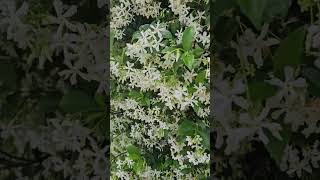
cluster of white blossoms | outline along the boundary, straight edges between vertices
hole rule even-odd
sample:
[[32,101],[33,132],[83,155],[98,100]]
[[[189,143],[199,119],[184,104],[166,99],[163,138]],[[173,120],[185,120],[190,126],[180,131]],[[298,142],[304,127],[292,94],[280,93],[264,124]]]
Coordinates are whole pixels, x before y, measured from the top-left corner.
[[131,13],[132,9],[130,5],[130,3],[126,3],[124,0],[119,6],[114,6],[116,7],[111,8],[112,19],[110,23],[110,27],[113,31],[114,35],[117,39],[121,39],[123,35],[124,31],[120,28],[122,28],[126,26],[133,20],[133,16]]
[[[198,135],[194,136],[193,138],[187,135],[186,142],[178,142],[173,138],[169,139],[170,149],[172,159],[178,161],[179,165],[179,169],[183,169],[188,168],[188,163],[190,163],[195,166],[200,164],[204,164],[209,163],[210,159],[210,154],[206,153],[202,146],[201,142],[203,139]],[[181,154],[185,148],[186,148],[190,149],[185,153],[188,155]]]
[[[111,162],[116,162],[111,165],[111,179],[199,179],[209,177],[209,162],[210,158],[209,151],[209,110],[210,100],[209,89],[210,63],[209,50],[210,42],[208,16],[208,1],[197,1],[189,0],[185,1],[129,0],[114,0],[111,12],[111,30],[115,39],[111,49],[111,60],[110,64],[111,78],[111,122],[110,126],[111,134]],[[189,27],[193,31],[187,32]]]
[[144,16],[148,18],[151,17],[153,18],[159,15],[161,9],[160,4],[161,6],[161,3],[153,0],[117,0],[111,2],[115,4],[111,9],[111,15],[112,13],[110,25],[112,32],[113,32],[116,39],[122,39],[124,34],[124,28],[131,23],[134,19],[134,15],[139,15]]
[[320,155],[319,146],[319,142],[317,139],[312,146],[305,149],[302,149],[302,152],[290,145],[287,145],[280,165],[281,170],[285,171],[290,175],[298,174],[296,175],[301,178],[303,171],[305,171],[309,173],[312,173],[312,168],[319,168]]

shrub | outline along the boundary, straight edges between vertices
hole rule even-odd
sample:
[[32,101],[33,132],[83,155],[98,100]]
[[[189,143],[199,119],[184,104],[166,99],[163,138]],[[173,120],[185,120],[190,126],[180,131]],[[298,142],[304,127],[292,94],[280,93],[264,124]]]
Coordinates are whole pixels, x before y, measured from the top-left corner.
[[167,1],[147,0],[138,1],[122,0],[115,0],[111,9],[111,32],[113,36],[111,43],[111,60],[110,64],[111,76],[111,163],[112,179],[186,179],[191,178],[200,179],[209,177],[209,77],[209,66],[210,62],[209,51],[210,42],[209,29],[209,10],[208,1],[194,1],[190,0],[180,1],[171,0]]

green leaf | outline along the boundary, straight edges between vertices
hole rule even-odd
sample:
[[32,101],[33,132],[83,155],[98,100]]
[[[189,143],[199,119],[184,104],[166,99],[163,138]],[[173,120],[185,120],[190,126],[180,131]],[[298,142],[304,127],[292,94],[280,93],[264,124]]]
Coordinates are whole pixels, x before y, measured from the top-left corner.
[[203,140],[202,143],[203,147],[209,150],[210,148],[210,132],[209,128],[207,128],[204,124],[200,124],[199,123],[198,128],[196,132],[196,134],[199,134]]
[[194,39],[195,33],[194,29],[192,27],[188,27],[184,30],[182,38],[182,43],[183,49],[187,51],[191,49],[192,48],[192,44]]
[[200,72],[196,77],[195,82],[198,83],[205,83],[206,79],[206,71],[204,70]]
[[87,123],[88,122],[90,126],[94,126],[97,121],[101,120],[101,118],[105,117],[105,113],[103,112],[95,112],[88,114],[88,116],[86,118]]
[[305,12],[310,10],[313,6],[317,5],[317,1],[315,0],[298,0],[298,3],[302,12]]
[[[237,32],[239,28],[239,24],[236,19],[232,17],[233,18],[222,16],[217,19],[217,22],[215,27],[217,27],[218,28],[214,28],[213,33],[214,31],[214,38],[219,42],[223,44],[227,44],[230,43],[230,42]],[[225,30],[228,29],[228,31]]]
[[145,163],[145,161],[143,157],[142,156],[140,149],[134,145],[130,145],[128,146],[127,147],[127,151],[129,155],[129,158],[134,161],[133,170],[137,173],[138,173],[142,170],[143,170]]
[[274,70],[276,75],[281,77],[285,66],[290,66],[294,68],[301,64],[301,60],[304,52],[304,44],[305,36],[306,32],[304,27],[302,27],[292,32],[281,42],[280,46],[277,50],[274,58],[273,61]]
[[12,63],[4,61],[0,61],[0,88],[5,88],[7,90],[12,90],[16,88],[17,75],[15,65]]
[[272,96],[276,93],[277,89],[273,86],[267,83],[263,82],[259,81],[261,82],[251,82],[248,84],[248,88],[250,96],[250,99],[255,102],[260,102]]
[[174,33],[178,30],[180,29],[180,24],[179,20],[175,20],[171,23],[170,23],[169,27],[171,32]]
[[150,107],[151,103],[150,98],[144,97],[142,100],[142,104],[143,106]]
[[[198,112],[201,107],[197,104],[196,104],[193,106],[193,110],[196,112]],[[193,93],[188,93],[191,94]]]
[[315,68],[311,67],[305,67],[307,68],[303,68],[302,73],[309,81],[315,85],[320,88],[320,71]]
[[150,28],[150,24],[146,24],[139,27],[140,32],[141,31],[145,31]]
[[224,12],[229,10],[235,7],[236,5],[236,1],[234,0],[215,0],[213,3],[212,8],[213,6],[213,13],[217,15],[220,15],[224,13]]
[[291,133],[290,128],[286,127],[284,127],[280,133],[282,140],[280,140],[272,135],[271,132],[267,131],[266,132],[267,137],[268,135],[269,143],[265,145],[266,148],[270,155],[276,162],[279,165],[283,156],[284,152],[284,150],[289,141],[291,137]]
[[141,36],[141,35],[140,31],[137,31],[133,33],[131,41],[132,43],[134,40],[138,40]]
[[39,110],[42,112],[54,112],[59,105],[59,100],[60,100],[59,96],[53,95],[49,96],[45,96],[40,98],[39,101]]
[[[191,84],[187,87],[188,91],[188,94],[192,96],[193,93],[197,91],[196,90],[193,84]],[[195,107],[197,106],[196,104]]]
[[61,109],[68,113],[84,112],[93,111],[99,109],[99,107],[96,103],[93,97],[91,97],[84,92],[79,90],[73,90],[63,96],[60,102],[60,105],[59,105]]
[[145,161],[141,159],[141,160],[135,162],[133,166],[133,170],[137,173],[138,173],[144,169],[144,167]]
[[177,135],[178,134],[179,136],[183,136],[183,137],[187,136],[191,136],[194,135],[195,127],[196,129],[195,123],[192,123],[194,122],[187,120],[184,120],[179,126]]
[[194,69],[193,68],[193,64],[194,66],[195,59],[193,54],[190,54],[188,51],[186,52],[182,55],[182,59],[184,63],[188,68],[190,70]]
[[127,151],[129,155],[129,158],[133,160],[134,161],[139,161],[141,158],[141,152],[139,148],[134,145],[131,145],[127,146]]
[[147,97],[145,93],[143,93],[140,91],[135,90],[131,90],[128,94],[128,96],[134,99],[142,105],[145,106],[149,107],[151,103],[150,98]]
[[310,81],[310,83],[308,87],[309,91],[310,94],[317,97],[320,97],[320,71],[318,69],[311,67],[305,67],[307,68],[303,68],[302,71],[303,76]]
[[169,85],[172,85],[173,86],[178,83],[178,80],[176,75],[172,75],[168,76],[168,81],[167,81]]
[[105,97],[101,94],[100,93],[96,93],[95,96],[95,100],[97,104],[98,106],[99,104],[99,106],[102,110],[106,108],[107,106],[105,101]]
[[175,47],[166,47],[160,52],[163,53],[167,53],[171,52],[172,53],[176,50],[178,49]]
[[128,95],[130,95],[128,96],[132,98],[139,99],[143,97],[143,96],[140,92],[140,91],[135,90],[131,90]]
[[320,97],[320,87],[317,86],[313,84],[310,84],[308,88],[310,95],[312,95],[316,97]]
[[204,50],[200,47],[199,46],[197,47],[196,48],[192,50],[192,52],[196,59],[197,58],[201,57],[201,56],[204,52]]
[[164,39],[172,39],[173,37],[170,31],[166,30],[162,32],[161,33]]
[[188,173],[192,172],[192,168],[190,167],[188,167],[183,169],[180,171],[184,174],[190,174]]
[[240,10],[246,15],[257,29],[260,29],[262,25],[263,21],[263,13],[265,9],[267,4],[267,0],[237,0],[238,5],[240,6]]
[[112,48],[114,41],[114,34],[111,30],[110,35],[110,50]]
[[291,4],[291,0],[268,0],[267,3],[264,13],[264,20],[266,21],[270,21],[274,18],[278,17],[279,18],[287,16],[288,10]]

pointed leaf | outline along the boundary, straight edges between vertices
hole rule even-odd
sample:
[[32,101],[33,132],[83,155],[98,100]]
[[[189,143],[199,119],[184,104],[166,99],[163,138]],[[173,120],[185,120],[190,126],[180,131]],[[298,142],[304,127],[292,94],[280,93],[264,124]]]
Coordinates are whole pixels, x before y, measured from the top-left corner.
[[283,72],[285,66],[290,66],[294,68],[300,65],[302,57],[304,50],[304,44],[305,36],[306,32],[304,27],[302,27],[292,32],[281,42],[280,46],[277,50],[275,56],[273,60],[274,70],[277,76],[282,76]]
[[190,70],[194,69],[193,68],[193,67],[195,60],[194,55],[189,53],[190,52],[186,52],[182,55],[182,59],[184,63],[188,68]]
[[263,13],[265,9],[267,4],[267,0],[237,0],[238,4],[239,5],[242,12],[247,16],[257,29],[260,29],[262,24],[263,18]]
[[186,120],[182,122],[179,126],[178,131],[178,135],[183,136],[190,136],[194,135],[195,128],[196,128],[194,123],[192,121]]
[[194,29],[191,27],[189,27],[185,29],[183,33],[182,39],[182,43],[183,49],[187,51],[191,49],[192,48],[192,44],[194,39],[195,33]]
[[198,83],[204,83],[206,80],[206,71],[204,70],[199,73],[198,74],[196,77],[195,82]]
[[198,58],[202,56],[201,55],[205,52],[204,51],[201,47],[197,47],[192,51],[194,56],[196,57],[194,58]]
[[282,140],[280,140],[272,135],[271,132],[267,131],[266,132],[267,135],[269,140],[269,143],[265,145],[270,155],[276,162],[279,165],[283,156],[285,148],[287,145],[291,137],[291,133],[288,127],[284,128],[283,129],[280,133],[282,138]]
[[130,145],[127,147],[127,151],[129,155],[129,158],[133,160],[133,161],[137,161],[141,159],[141,153],[139,148],[134,145]]
[[73,90],[63,96],[60,102],[60,106],[65,112],[69,113],[84,112],[91,111],[99,109],[99,107],[95,102],[94,98],[92,97],[91,97],[84,92],[79,90]]
[[264,20],[269,21],[270,21],[274,18],[279,17],[285,17],[287,15],[288,11],[289,8],[291,4],[291,0],[268,0],[267,3],[264,13]]

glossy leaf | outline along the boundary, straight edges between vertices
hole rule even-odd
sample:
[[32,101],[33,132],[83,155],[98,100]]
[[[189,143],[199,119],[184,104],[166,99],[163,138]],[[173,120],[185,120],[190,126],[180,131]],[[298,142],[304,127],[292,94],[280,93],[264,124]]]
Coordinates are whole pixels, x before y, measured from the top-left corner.
[[41,112],[54,112],[59,105],[60,98],[58,97],[60,96],[52,95],[50,96],[45,96],[40,98],[39,101],[39,108]]
[[287,15],[288,11],[289,8],[291,4],[291,0],[268,0],[267,3],[264,13],[264,21],[270,21],[274,18],[285,17]]
[[170,31],[166,30],[161,33],[164,39],[172,39],[173,37]]
[[198,74],[196,77],[195,82],[198,83],[204,83],[206,80],[206,71],[204,70],[199,73]]
[[243,13],[246,15],[257,29],[260,29],[262,25],[263,19],[263,13],[265,9],[267,4],[267,0],[237,0],[238,4],[239,5],[242,12]]
[[236,7],[236,5],[237,5],[235,0],[215,0],[213,3],[212,8],[213,6],[212,10],[213,8],[213,13],[217,15],[222,15],[224,12]]
[[16,87],[17,75],[15,65],[11,63],[3,61],[0,61],[0,88],[5,88],[6,90],[13,89]]
[[255,102],[260,102],[275,94],[277,89],[273,86],[270,85],[270,84],[263,82],[259,81],[261,82],[253,82],[249,83],[248,88],[249,93],[250,95],[250,99]]
[[270,155],[277,163],[279,165],[283,156],[286,145],[288,144],[291,137],[291,132],[288,128],[284,128],[280,133],[282,138],[282,140],[280,140],[277,138],[271,135],[271,134],[269,131],[266,133],[268,137],[269,141],[270,142],[266,145],[265,145]]
[[204,52],[204,50],[200,47],[199,46],[197,47],[194,49],[193,48],[193,52],[192,50],[194,57],[195,55],[195,59],[196,58],[202,57],[201,56]]
[[83,112],[92,111],[99,109],[99,108],[95,101],[93,97],[91,97],[84,92],[79,90],[73,90],[63,96],[60,102],[60,108],[66,112],[69,113]]
[[189,27],[185,29],[183,33],[182,39],[182,43],[183,49],[187,51],[191,49],[192,48],[192,44],[194,39],[195,33],[194,29],[191,27]]
[[302,27],[292,32],[281,42],[280,46],[277,50],[273,60],[274,70],[277,76],[282,76],[283,71],[285,66],[290,66],[294,68],[301,64],[304,51],[304,44],[305,36],[306,32],[304,27]]
[[133,145],[129,145],[127,148],[127,151],[129,155],[129,158],[135,161],[139,161],[137,160],[141,159],[141,153],[139,148]]
[[178,135],[183,136],[190,136],[194,134],[194,132],[195,128],[196,128],[194,123],[192,121],[186,120],[182,122],[179,126],[178,131]]
[[193,64],[194,66],[195,59],[194,55],[188,52],[186,52],[182,55],[182,59],[184,63],[188,68],[190,70],[194,69],[193,68]]

